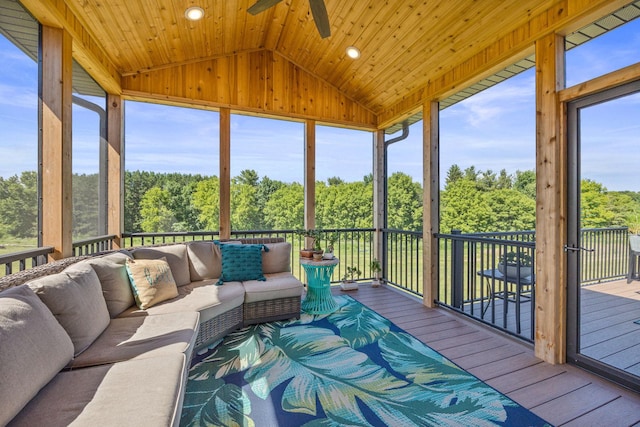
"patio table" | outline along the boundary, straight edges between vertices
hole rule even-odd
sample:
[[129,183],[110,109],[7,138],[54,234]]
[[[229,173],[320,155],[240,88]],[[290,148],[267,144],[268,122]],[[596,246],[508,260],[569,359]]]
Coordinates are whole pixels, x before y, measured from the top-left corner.
[[300,263],[305,270],[308,282],[307,287],[307,293],[305,298],[301,305],[302,310],[310,314],[329,314],[335,311],[339,306],[333,298],[330,288],[330,283],[334,268],[339,263],[339,259],[335,258],[328,260],[317,261],[301,258]]
[[[491,303],[496,297],[503,300],[505,305],[505,312],[508,312],[508,302],[515,302],[517,312],[519,312],[519,303],[523,300],[530,300],[533,287],[535,281],[533,275],[524,277],[516,277],[506,276],[497,269],[489,269],[476,272],[478,275],[484,278],[488,289],[488,300],[486,306],[481,307],[483,317]],[[503,289],[496,292],[494,286],[495,282],[503,282]],[[515,287],[515,290],[510,290],[511,287]]]

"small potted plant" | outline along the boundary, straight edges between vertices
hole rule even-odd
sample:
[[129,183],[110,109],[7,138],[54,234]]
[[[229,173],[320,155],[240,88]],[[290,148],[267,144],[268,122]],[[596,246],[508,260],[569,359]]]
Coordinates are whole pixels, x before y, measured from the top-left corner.
[[378,287],[381,285],[380,280],[380,274],[382,270],[380,262],[376,259],[375,258],[371,260],[370,265],[371,272],[373,273],[374,277],[373,281],[372,282],[372,287]]
[[[321,231],[314,229],[310,229],[306,230],[300,230],[296,231],[296,234],[305,237],[304,248],[300,250],[300,258],[313,258],[314,253],[318,252],[322,255],[322,250],[320,244],[321,237],[322,235]],[[320,255],[320,259],[323,257]]]
[[345,272],[344,276],[342,278],[341,289],[345,291],[358,290],[358,284],[356,281],[362,273],[357,266],[347,266]]
[[327,248],[325,251],[323,258],[329,260],[334,258],[334,245],[338,238],[338,234],[334,232],[326,235],[327,244]]
[[528,252],[520,251],[509,251],[503,256],[498,264],[498,270],[507,277],[512,278],[524,278],[532,275],[533,270],[532,257]]

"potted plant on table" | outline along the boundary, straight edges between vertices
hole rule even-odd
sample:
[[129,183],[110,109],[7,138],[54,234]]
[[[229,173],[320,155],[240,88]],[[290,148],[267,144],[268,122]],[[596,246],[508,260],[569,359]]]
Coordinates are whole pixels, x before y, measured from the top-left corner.
[[532,256],[528,253],[518,250],[520,251],[511,251],[506,253],[498,264],[498,270],[508,278],[522,278],[531,276],[533,271]]
[[321,243],[322,233],[320,230],[312,229],[308,229],[304,230],[299,230],[295,233],[304,237],[305,237],[304,248],[300,250],[300,258],[314,258],[314,253],[319,253],[319,259],[322,259],[322,254]]
[[376,259],[375,258],[371,261],[370,266],[370,268],[374,276],[374,278],[372,282],[372,287],[378,287],[381,285],[380,280],[380,275],[381,271],[382,271],[380,262]]
[[341,289],[345,291],[358,290],[358,284],[356,281],[362,273],[357,266],[347,266],[345,272],[344,276],[342,278]]
[[333,259],[334,257],[334,245],[338,238],[338,234],[335,232],[326,235],[327,245],[327,249],[325,250],[323,258],[329,260]]

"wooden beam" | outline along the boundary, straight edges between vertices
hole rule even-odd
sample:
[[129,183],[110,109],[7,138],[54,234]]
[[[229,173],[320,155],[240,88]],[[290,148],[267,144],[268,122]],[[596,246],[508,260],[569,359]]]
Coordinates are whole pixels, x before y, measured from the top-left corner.
[[107,219],[107,233],[115,235],[114,248],[122,248],[121,236],[124,229],[124,142],[123,129],[124,118],[123,99],[118,95],[107,94],[107,138],[108,142],[107,161],[107,196],[108,200]]
[[220,168],[219,211],[220,209],[219,220],[219,238],[222,240],[227,240],[231,238],[231,222],[230,193],[231,175],[230,171],[231,127],[231,116],[229,108],[222,108],[219,113],[220,127],[220,145],[219,149],[220,155],[219,163]]
[[96,37],[83,24],[78,18],[76,13],[69,7],[68,2],[48,0],[23,0],[20,2],[41,24],[54,28],[63,28],[72,38],[73,46],[73,57],[96,81],[106,92],[117,94],[121,93],[120,75],[108,54],[104,51]]
[[58,28],[42,26],[42,72],[40,112],[41,116],[42,210],[42,246],[54,246],[54,253],[49,256],[52,260],[72,256],[72,48],[72,39],[68,32]]
[[423,304],[428,307],[435,307],[438,296],[438,282],[439,260],[438,241],[434,234],[439,233],[439,105],[436,101],[425,103],[423,107],[423,202],[423,249]]
[[567,183],[566,176],[566,139],[562,132],[564,117],[557,93],[564,87],[564,37],[554,34],[550,34],[536,42],[536,125],[537,129],[536,148],[536,256],[535,355],[545,361],[554,364],[566,362],[566,259],[563,250],[567,235],[566,210]]
[[[316,225],[315,218],[315,187],[316,155],[316,125],[314,120],[306,120],[304,129],[305,133],[304,163],[304,229],[314,229]],[[305,247],[311,247],[311,239],[305,238]]]
[[559,100],[562,102],[568,102],[575,99],[599,92],[618,86],[635,81],[640,80],[640,62],[615,71],[589,81],[568,88],[563,90],[559,93]]
[[384,273],[385,257],[383,250],[383,237],[382,230],[385,226],[384,221],[384,216],[386,200],[384,198],[384,187],[386,179],[385,172],[385,136],[384,131],[379,130],[373,134],[373,226],[374,230],[373,241],[373,257],[380,261]]

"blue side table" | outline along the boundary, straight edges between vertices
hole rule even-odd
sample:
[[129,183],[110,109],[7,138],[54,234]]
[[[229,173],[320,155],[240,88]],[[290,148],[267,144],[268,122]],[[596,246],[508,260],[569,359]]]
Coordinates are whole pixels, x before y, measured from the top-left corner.
[[338,257],[330,260],[315,261],[301,258],[300,262],[306,273],[308,283],[307,286],[307,293],[305,298],[301,305],[302,310],[310,314],[329,314],[337,310],[339,306],[333,298],[330,288],[330,283],[334,268],[339,262]]

